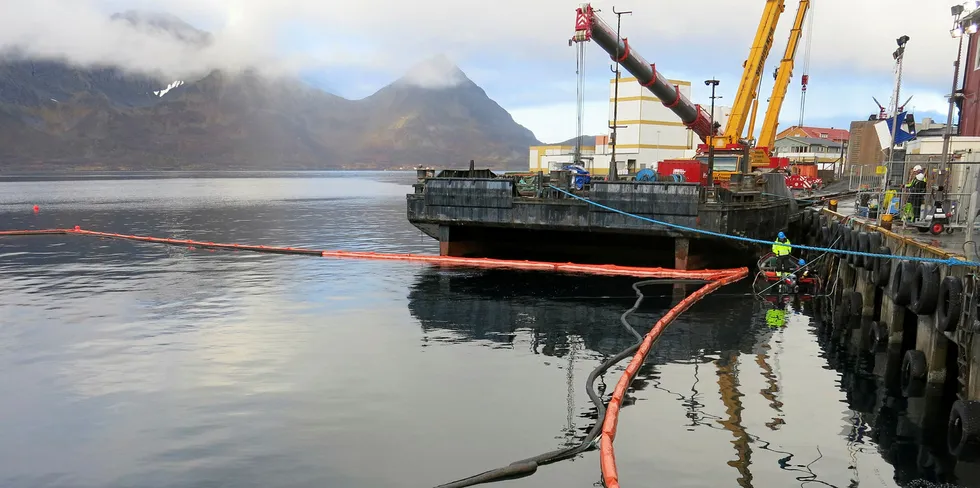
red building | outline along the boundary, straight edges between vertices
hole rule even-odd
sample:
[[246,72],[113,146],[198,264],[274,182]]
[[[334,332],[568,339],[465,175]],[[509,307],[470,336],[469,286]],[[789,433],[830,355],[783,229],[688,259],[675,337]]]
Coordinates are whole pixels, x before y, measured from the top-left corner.
[[849,131],[844,129],[830,128],[824,128],[801,126],[792,126],[775,135],[777,140],[789,137],[816,139],[823,139],[832,141],[836,143],[845,144],[849,139]]
[[[959,135],[966,136],[980,136],[980,84],[980,52],[978,52],[978,43],[980,36],[976,33],[969,33],[965,41],[966,47],[965,52],[961,60],[961,67],[963,74],[962,97],[958,98],[959,118]],[[963,17],[961,22],[965,27],[980,21],[980,10],[976,10]],[[967,32],[975,29],[967,29]]]

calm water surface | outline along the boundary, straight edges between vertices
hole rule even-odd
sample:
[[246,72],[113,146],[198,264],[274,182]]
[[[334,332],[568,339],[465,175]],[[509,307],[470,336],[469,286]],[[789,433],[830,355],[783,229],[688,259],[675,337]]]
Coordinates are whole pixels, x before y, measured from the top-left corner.
[[[581,440],[596,416],[582,386],[590,370],[631,343],[618,318],[634,301],[630,280],[506,271],[441,269],[419,264],[357,261],[200,250],[70,236],[0,238],[0,484],[5,487],[430,487]],[[894,486],[915,467],[889,465],[875,441],[868,412],[877,411],[875,378],[838,373],[808,314],[790,306],[785,329],[768,329],[764,309],[743,284],[725,288],[696,306],[669,329],[642,370],[622,414],[616,448],[623,486],[858,486]],[[0,183],[0,229],[68,227],[212,241],[354,250],[437,253],[438,245],[405,221],[405,201],[414,173],[319,173],[298,174],[179,175],[167,178],[8,178]],[[572,461],[544,467],[532,477],[499,485],[518,487],[592,487],[601,479],[596,451]],[[672,303],[670,286],[648,288],[652,296],[630,321],[643,331]],[[610,392],[622,371],[616,368],[603,378]],[[878,428],[895,438],[895,427],[880,421]]]

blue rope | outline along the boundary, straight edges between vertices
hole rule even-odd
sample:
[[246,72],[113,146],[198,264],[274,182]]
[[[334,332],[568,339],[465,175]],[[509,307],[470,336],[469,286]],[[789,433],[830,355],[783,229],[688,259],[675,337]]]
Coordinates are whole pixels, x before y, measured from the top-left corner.
[[[664,222],[633,214],[617,209],[603,205],[599,203],[563,190],[553,185],[548,185],[553,189],[571,197],[604,209],[630,217],[679,230],[727,239],[764,245],[771,245],[772,242],[740,236],[726,234]],[[813,251],[862,256],[873,258],[883,258],[942,264],[953,266],[980,266],[980,262],[966,261],[951,257],[947,259],[914,257],[908,256],[878,254],[810,246],[792,244],[793,248]]]

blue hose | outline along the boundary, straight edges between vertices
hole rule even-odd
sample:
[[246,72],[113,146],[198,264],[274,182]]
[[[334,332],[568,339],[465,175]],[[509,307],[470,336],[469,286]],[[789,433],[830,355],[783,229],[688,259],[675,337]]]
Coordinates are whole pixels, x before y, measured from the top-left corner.
[[[726,239],[770,246],[772,242],[740,236],[731,235],[700,229],[664,222],[633,214],[601,204],[565,191],[552,185],[549,186],[572,197],[603,209],[641,220],[679,230]],[[951,257],[947,259],[915,257],[910,256],[878,254],[862,252],[801,245],[794,244],[793,247],[799,249],[840,254],[861,256],[873,258],[882,258],[944,264],[951,266],[980,266],[980,262],[965,261]]]

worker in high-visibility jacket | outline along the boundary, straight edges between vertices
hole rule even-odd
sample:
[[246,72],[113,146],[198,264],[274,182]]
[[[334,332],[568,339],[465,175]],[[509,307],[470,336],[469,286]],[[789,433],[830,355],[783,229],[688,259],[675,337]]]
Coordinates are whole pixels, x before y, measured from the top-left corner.
[[906,221],[923,220],[922,207],[927,187],[927,180],[923,168],[919,165],[914,165],[912,172],[912,176],[906,186],[906,190],[908,194],[907,202],[904,208],[904,217]]
[[774,308],[767,310],[766,319],[767,325],[771,328],[781,328],[785,326],[786,322],[786,313],[785,309],[779,308]]
[[772,253],[777,257],[777,265],[782,272],[789,272],[794,270],[796,262],[790,254],[792,250],[792,247],[791,243],[783,232],[779,232],[776,241],[773,242],[772,247]]

